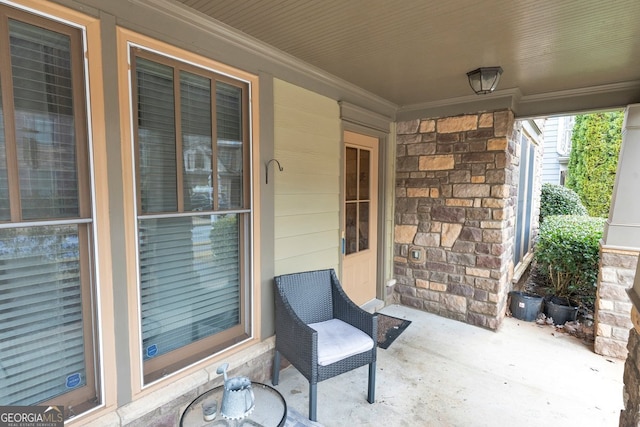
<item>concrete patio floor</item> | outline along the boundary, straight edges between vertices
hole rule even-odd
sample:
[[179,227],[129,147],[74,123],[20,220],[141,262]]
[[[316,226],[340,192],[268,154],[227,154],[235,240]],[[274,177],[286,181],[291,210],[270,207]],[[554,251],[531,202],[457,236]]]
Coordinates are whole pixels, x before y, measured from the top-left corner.
[[[497,333],[406,307],[393,305],[380,310],[385,314],[411,320],[411,324],[387,350],[378,349],[376,401],[372,406],[366,402],[367,366],[318,384],[318,422],[326,427],[357,426],[617,426],[622,405],[624,360],[601,357],[578,339],[556,331],[553,327],[507,318]],[[292,366],[281,371],[278,389],[286,399],[288,405],[306,416],[308,412],[308,382]]]

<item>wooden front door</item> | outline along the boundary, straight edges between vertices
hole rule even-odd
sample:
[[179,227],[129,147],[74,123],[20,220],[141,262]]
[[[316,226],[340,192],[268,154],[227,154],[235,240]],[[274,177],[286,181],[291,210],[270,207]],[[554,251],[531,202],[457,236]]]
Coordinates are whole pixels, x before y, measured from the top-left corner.
[[361,305],[376,297],[377,270],[377,259],[378,163],[378,139],[353,132],[345,131],[344,136],[345,147],[344,182],[344,198],[343,213],[344,217],[343,242],[343,268],[342,283],[345,291],[356,304]]

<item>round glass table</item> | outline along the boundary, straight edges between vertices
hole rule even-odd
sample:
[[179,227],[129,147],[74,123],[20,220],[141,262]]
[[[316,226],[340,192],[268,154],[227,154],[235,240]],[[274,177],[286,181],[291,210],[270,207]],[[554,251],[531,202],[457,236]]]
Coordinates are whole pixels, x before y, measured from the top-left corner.
[[252,412],[245,417],[237,420],[226,419],[220,412],[224,390],[224,386],[219,386],[208,391],[199,396],[186,408],[181,417],[180,427],[207,426],[227,426],[231,427],[250,426],[275,427],[283,427],[286,421],[287,409],[285,400],[277,390],[265,384],[252,382],[252,387],[255,398],[255,406]]

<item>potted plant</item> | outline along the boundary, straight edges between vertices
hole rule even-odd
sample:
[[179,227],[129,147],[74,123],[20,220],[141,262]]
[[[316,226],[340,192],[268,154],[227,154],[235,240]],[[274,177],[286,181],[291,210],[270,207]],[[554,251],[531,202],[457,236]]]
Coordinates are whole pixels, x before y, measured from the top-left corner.
[[542,308],[542,297],[533,293],[525,291],[512,291],[508,294],[511,298],[509,308],[514,318],[526,321],[535,321]]
[[552,291],[547,296],[544,301],[544,312],[547,317],[553,319],[555,325],[562,325],[568,321],[576,321],[579,306],[571,301],[570,280],[567,275],[552,271],[554,269],[549,265],[549,270],[550,276],[556,276],[551,278],[552,286]]

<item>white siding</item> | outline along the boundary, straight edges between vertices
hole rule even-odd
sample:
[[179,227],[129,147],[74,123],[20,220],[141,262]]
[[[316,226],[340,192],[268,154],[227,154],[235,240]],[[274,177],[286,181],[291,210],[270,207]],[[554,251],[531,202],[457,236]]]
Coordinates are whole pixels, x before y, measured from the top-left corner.
[[274,84],[274,120],[275,156],[284,168],[283,172],[275,170],[268,181],[274,183],[275,199],[275,241],[274,254],[276,275],[315,269],[334,268],[339,272],[340,242],[340,198],[341,124],[338,105],[335,101],[288,83],[275,79]]
[[546,120],[544,127],[544,134],[543,139],[544,149],[542,173],[542,183],[560,184],[560,171],[559,156],[557,148],[559,122],[560,118],[556,117],[551,117]]
[[562,116],[560,117],[553,117],[546,119],[544,127],[544,151],[542,177],[542,183],[560,184],[560,171],[566,171],[571,144],[571,134],[575,120],[575,116]]

